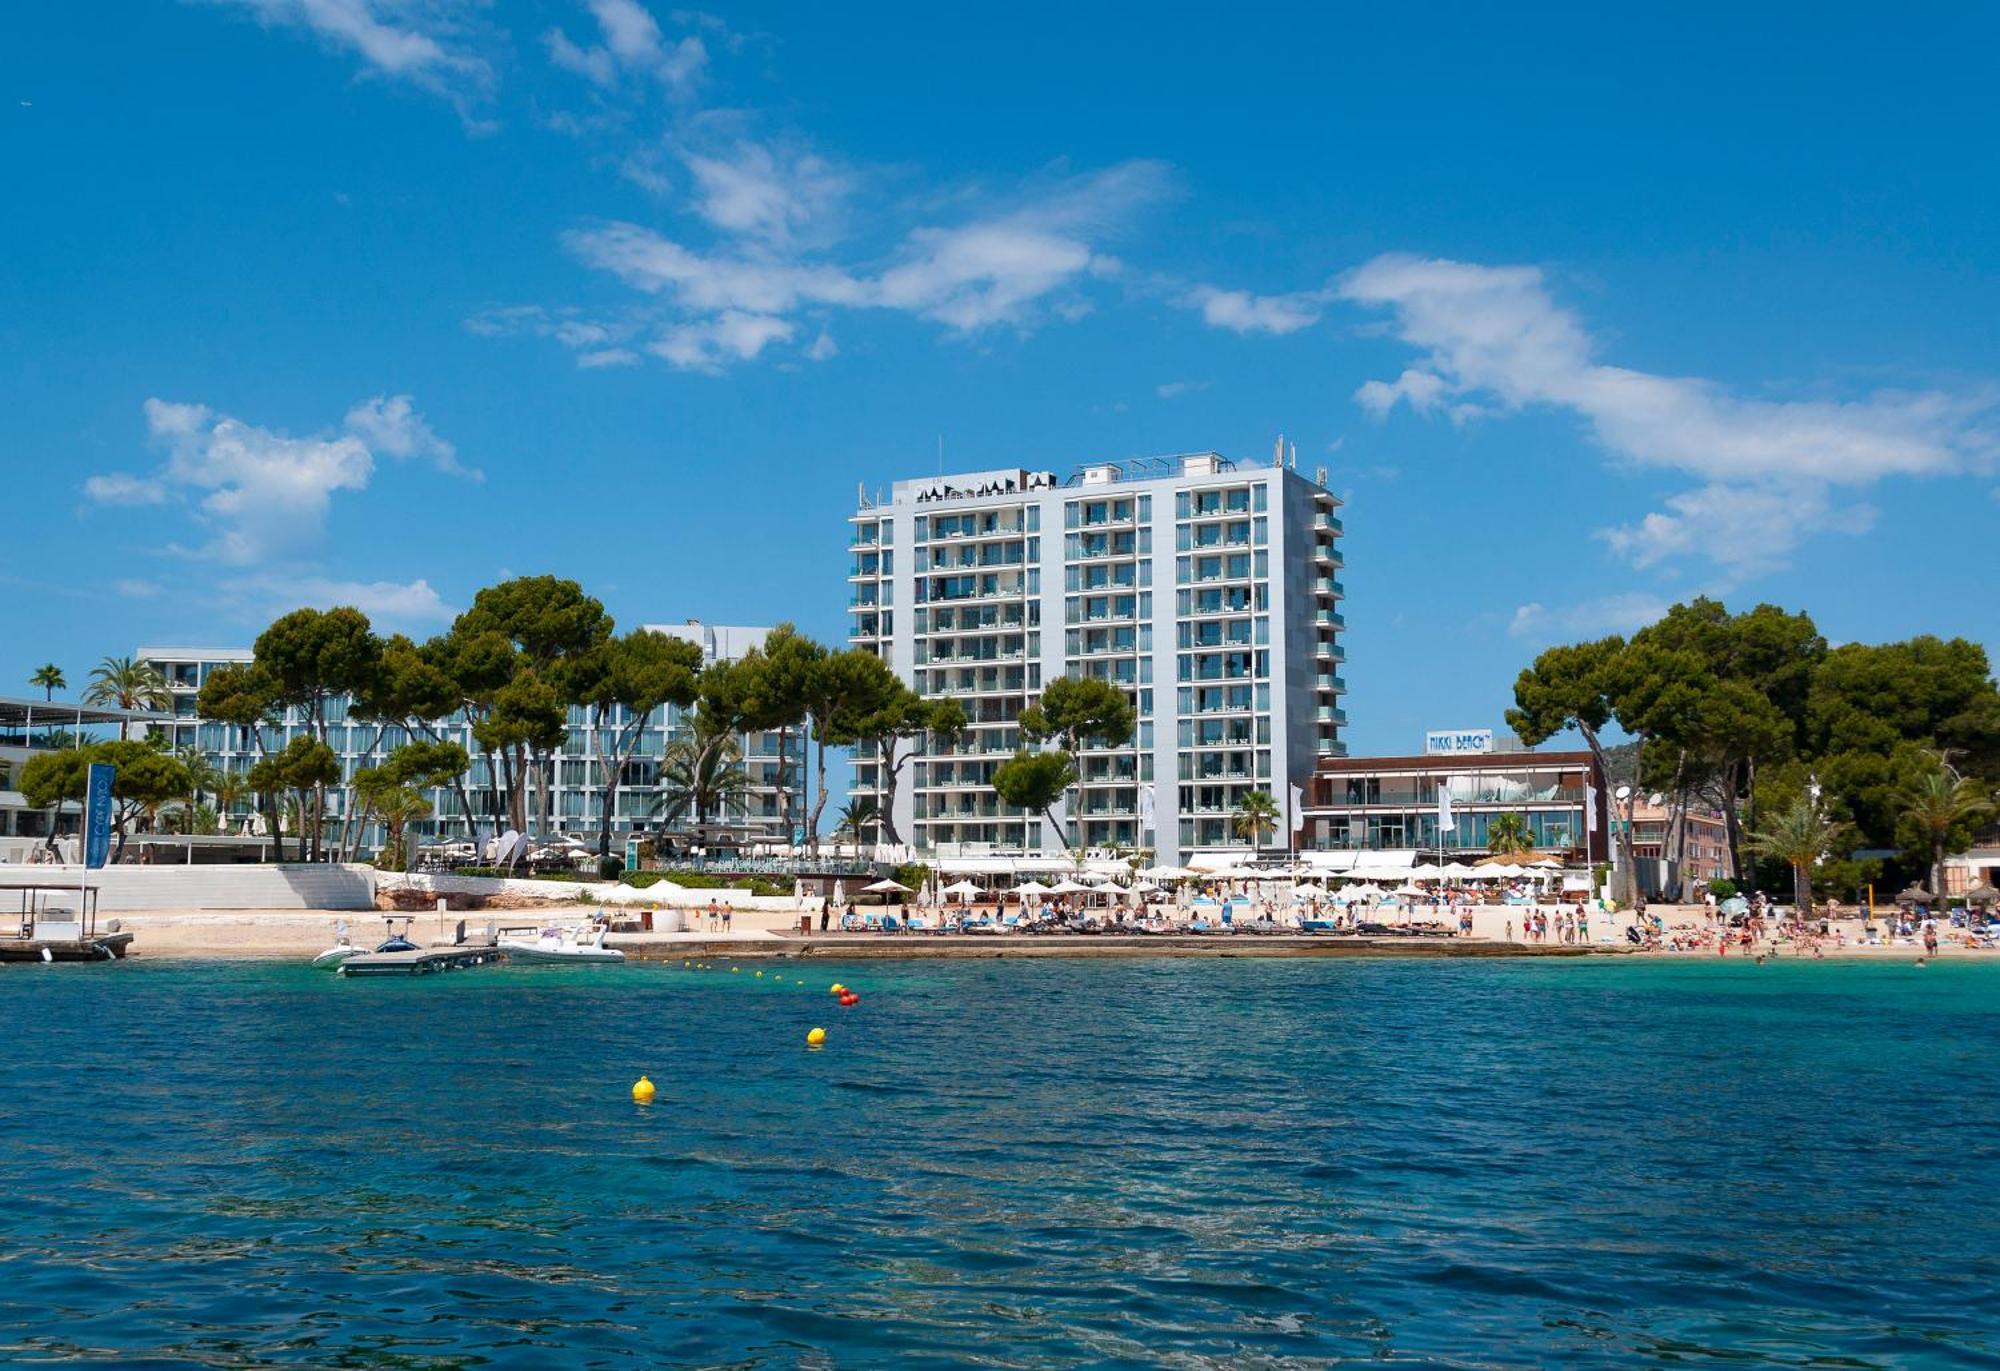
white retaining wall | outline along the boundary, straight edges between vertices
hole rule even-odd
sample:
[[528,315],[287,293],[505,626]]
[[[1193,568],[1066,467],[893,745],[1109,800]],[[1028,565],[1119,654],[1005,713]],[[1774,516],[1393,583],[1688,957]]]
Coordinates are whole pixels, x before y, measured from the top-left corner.
[[[238,909],[373,910],[376,872],[367,865],[303,864],[238,865],[114,865],[86,873],[74,865],[0,865],[0,917],[5,917],[19,901],[5,886],[24,881],[74,885],[84,878],[99,888],[98,909],[104,914],[161,910]],[[65,904],[61,895],[50,893],[51,903]]]

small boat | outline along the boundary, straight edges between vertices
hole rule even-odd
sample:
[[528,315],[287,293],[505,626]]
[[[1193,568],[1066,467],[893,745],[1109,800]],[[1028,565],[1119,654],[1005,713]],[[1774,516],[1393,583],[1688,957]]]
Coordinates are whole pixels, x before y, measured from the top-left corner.
[[336,939],[334,944],[314,957],[309,964],[316,969],[334,969],[348,958],[358,954],[361,950],[352,944],[347,923],[343,920],[337,923],[335,929]]
[[[336,923],[336,943],[315,956],[309,963],[314,969],[338,969],[351,958],[364,954],[364,949],[352,945],[346,921]],[[385,939],[373,949],[373,953],[409,952],[419,950],[408,935],[414,916],[385,916]],[[400,930],[395,927],[399,918],[403,926]]]
[[619,964],[625,961],[625,953],[604,945],[607,930],[601,925],[510,928],[499,930],[497,946],[506,953],[510,962],[525,965]]

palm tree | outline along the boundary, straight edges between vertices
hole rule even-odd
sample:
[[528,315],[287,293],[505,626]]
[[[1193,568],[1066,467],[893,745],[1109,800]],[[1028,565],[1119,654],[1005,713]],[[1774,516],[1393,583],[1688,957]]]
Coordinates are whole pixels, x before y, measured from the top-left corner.
[[[117,658],[106,657],[91,673],[91,683],[83,696],[86,703],[115,707],[126,710],[152,710],[171,711],[174,699],[163,675],[156,667],[134,661],[131,657]],[[129,721],[120,720],[120,739],[128,737]]]
[[1810,910],[1812,901],[1810,880],[1813,867],[1843,839],[1848,827],[1825,814],[1810,793],[1800,796],[1790,807],[1770,816],[1766,828],[1745,835],[1745,847],[1754,854],[1785,861],[1792,867],[1795,907],[1802,911]]
[[1261,847],[1264,836],[1275,831],[1278,825],[1278,806],[1269,792],[1258,790],[1248,792],[1241,796],[1234,812],[1234,830],[1238,836],[1249,840],[1253,848]]
[[1961,776],[1942,752],[1929,755],[1935,766],[1906,782],[1896,795],[1903,816],[1919,835],[1929,862],[1934,893],[1941,902],[1945,893],[1944,860],[1965,826],[1993,811],[1993,802],[1974,780]]
[[698,711],[693,737],[675,740],[665,748],[661,764],[659,793],[652,807],[652,815],[673,826],[691,820],[696,824],[706,823],[710,816],[741,805],[752,787],[750,776],[742,765],[740,744],[734,734],[715,728],[704,727]]
[[63,672],[59,666],[49,663],[38,668],[28,680],[31,685],[43,688],[45,692],[45,702],[52,701],[53,690],[67,687],[67,683]]
[[173,756],[186,768],[188,780],[184,806],[190,813],[201,807],[204,795],[216,791],[221,782],[222,774],[205,753],[192,746],[183,746],[174,750]]
[[236,804],[248,793],[244,776],[240,772],[228,771],[218,771],[210,787],[214,794],[219,825],[225,831],[233,816]]
[[1510,855],[1533,852],[1534,840],[1525,816],[1515,813],[1503,813],[1494,816],[1488,823],[1488,844],[1490,852],[1500,855]]
[[858,853],[866,832],[880,823],[880,809],[878,801],[874,797],[860,796],[840,810],[835,832],[837,836],[844,834],[852,841]]

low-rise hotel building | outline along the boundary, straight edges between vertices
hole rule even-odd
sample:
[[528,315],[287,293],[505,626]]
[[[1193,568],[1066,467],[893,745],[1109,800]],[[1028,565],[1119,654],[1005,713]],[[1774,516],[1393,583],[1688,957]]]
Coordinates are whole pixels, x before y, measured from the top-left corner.
[[[219,665],[250,662],[251,649],[145,645],[137,650],[136,659],[160,670],[173,696],[172,722],[155,725],[176,746],[196,749],[221,771],[246,773],[262,755],[248,730],[198,717],[197,691]],[[795,730],[782,750],[778,732],[751,732],[738,739],[749,786],[738,802],[717,819],[788,842],[787,820],[796,826],[803,818],[803,740]],[[555,830],[588,837],[599,831],[604,799],[595,720],[589,708],[571,706],[567,737],[553,768],[549,802]],[[672,827],[656,808],[663,793],[661,768],[668,744],[689,735],[689,720],[678,707],[662,706],[645,725],[619,787],[611,827],[616,835],[663,832]],[[506,827],[504,812],[493,812],[491,765],[462,719],[444,724],[443,736],[464,746],[472,759],[466,789],[476,812],[467,816],[454,789],[440,788],[427,795],[435,811],[422,830],[440,838],[464,838]],[[342,695],[327,702],[327,741],[340,759],[343,782],[361,768],[378,764],[410,738],[405,728],[349,719],[350,700]],[[695,643],[703,649],[704,664],[736,659],[763,642],[768,629],[688,622],[644,626]],[[280,723],[264,731],[264,746],[274,752],[307,729],[296,711],[287,711]],[[607,729],[622,730],[629,721],[622,707],[612,710]],[[251,805],[245,800],[231,820],[246,818]],[[329,797],[338,819],[340,795]]]
[[[1070,848],[1152,850],[1163,863],[1196,848],[1247,848],[1232,819],[1244,794],[1265,790],[1288,810],[1290,788],[1343,751],[1340,518],[1323,469],[1311,479],[1290,465],[1281,442],[1278,461],[1253,466],[1210,453],[1086,465],[1067,475],[1013,468],[897,481],[887,499],[863,497],[850,521],[850,643],[881,655],[921,695],[959,700],[972,723],[957,742],[921,744],[894,787],[893,823],[903,842],[935,855],[1058,854]],[[1060,826],[1003,804],[990,785],[994,770],[1023,744],[1017,718],[1061,675],[1102,678],[1125,690],[1137,707],[1138,729],[1128,743],[1083,754],[1080,783],[1059,810]],[[884,759],[865,746],[854,756],[853,795],[880,799]]]
[[[1361,851],[1432,854],[1444,860],[1489,852],[1489,824],[1500,814],[1521,816],[1538,852],[1562,857],[1568,866],[1609,860],[1609,802],[1604,778],[1590,751],[1538,751],[1504,744],[1490,729],[1430,733],[1424,753],[1396,756],[1326,758],[1320,762],[1306,797],[1297,845],[1302,853]],[[1440,790],[1449,796],[1450,825],[1440,834]]]

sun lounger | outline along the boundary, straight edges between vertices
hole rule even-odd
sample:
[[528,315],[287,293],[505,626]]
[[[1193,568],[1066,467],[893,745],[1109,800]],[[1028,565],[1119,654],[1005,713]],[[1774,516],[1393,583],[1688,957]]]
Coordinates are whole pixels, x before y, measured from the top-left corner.
[[887,933],[893,933],[902,931],[902,927],[895,915],[883,915],[880,922],[880,931]]

